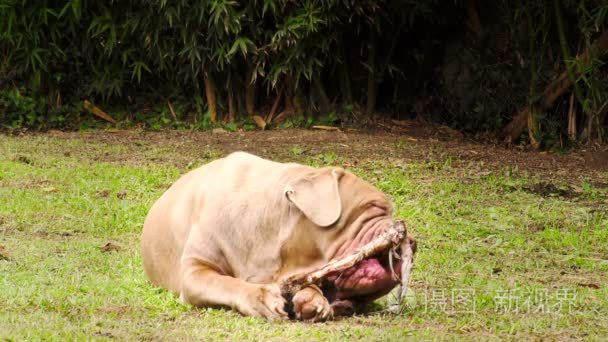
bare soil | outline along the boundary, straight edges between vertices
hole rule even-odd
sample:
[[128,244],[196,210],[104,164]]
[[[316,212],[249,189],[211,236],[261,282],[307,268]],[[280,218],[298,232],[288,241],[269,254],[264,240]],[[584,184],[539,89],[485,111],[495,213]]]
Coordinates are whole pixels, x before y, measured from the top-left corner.
[[[228,132],[216,130],[212,132],[171,131],[150,132],[133,130],[80,132],[69,132],[53,131],[46,133],[34,133],[68,140],[79,139],[86,143],[101,143],[118,146],[122,149],[120,153],[105,151],[92,151],[84,157],[100,161],[123,163],[169,163],[182,166],[201,158],[210,158],[209,151],[216,151],[217,157],[233,151],[242,150],[277,160],[285,161],[300,156],[314,156],[329,152],[335,153],[338,157],[348,156],[351,165],[360,161],[384,159],[388,161],[396,159],[402,162],[440,160],[450,159],[452,167],[461,169],[469,167],[481,168],[486,172],[509,169],[524,172],[530,176],[537,176],[570,183],[579,183],[583,178],[595,186],[608,187],[608,146],[595,146],[573,150],[567,153],[539,152],[519,146],[509,147],[494,143],[476,141],[446,127],[430,128],[412,124],[398,129],[378,131],[362,131],[356,130],[334,131],[294,129],[284,130]],[[18,156],[18,161],[31,162],[27,156]],[[151,153],[159,148],[164,153]]]

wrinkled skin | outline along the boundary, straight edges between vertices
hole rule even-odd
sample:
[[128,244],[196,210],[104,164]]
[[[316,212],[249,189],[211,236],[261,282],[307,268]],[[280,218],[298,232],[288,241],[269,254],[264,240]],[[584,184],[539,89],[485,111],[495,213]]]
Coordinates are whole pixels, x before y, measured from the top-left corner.
[[[278,284],[290,275],[313,270],[330,261],[348,254],[372,240],[393,224],[392,208],[386,196],[363,180],[340,168],[313,168],[297,164],[284,164],[265,160],[249,154],[238,152],[203,166],[185,175],[170,187],[152,207],[146,219],[142,236],[142,251],[145,271],[152,283],[174,292],[183,301],[199,307],[227,307],[246,315],[277,319],[287,318],[286,302],[278,290]],[[399,281],[388,267],[386,255],[380,255],[363,261],[342,273],[330,276],[323,287],[310,286],[295,294],[290,303],[296,318],[308,321],[323,321],[339,315],[352,313],[354,309],[389,292]],[[400,269],[396,262],[394,270]]]

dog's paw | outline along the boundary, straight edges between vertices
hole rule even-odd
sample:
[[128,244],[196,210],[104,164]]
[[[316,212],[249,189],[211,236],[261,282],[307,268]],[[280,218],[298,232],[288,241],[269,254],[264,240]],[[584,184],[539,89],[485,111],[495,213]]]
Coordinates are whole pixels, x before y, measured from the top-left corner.
[[315,286],[310,286],[301,290],[295,294],[292,300],[295,314],[296,314],[296,318],[304,321],[319,322],[333,318],[333,311],[327,299],[319,288]]
[[266,284],[264,285],[252,284],[237,303],[235,309],[244,315],[249,316],[260,317],[272,320],[277,319],[287,319],[288,315],[284,310],[285,304],[285,300],[282,296],[278,285],[274,284]]
[[350,316],[354,315],[355,311],[355,306],[353,302],[349,300],[337,300],[333,302],[332,301],[331,305],[334,316],[338,317],[339,316]]

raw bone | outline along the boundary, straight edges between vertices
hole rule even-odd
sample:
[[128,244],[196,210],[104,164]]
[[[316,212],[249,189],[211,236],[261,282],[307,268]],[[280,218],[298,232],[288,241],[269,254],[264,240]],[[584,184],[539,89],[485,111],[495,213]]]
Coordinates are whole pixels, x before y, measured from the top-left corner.
[[281,292],[285,298],[290,298],[303,288],[312,284],[319,285],[321,281],[329,275],[341,272],[355,265],[359,262],[374,255],[401,246],[402,250],[403,265],[401,269],[401,278],[402,282],[401,287],[402,293],[405,293],[413,261],[413,251],[408,239],[406,239],[407,232],[403,221],[396,221],[392,226],[376,238],[349,255],[340,259],[334,260],[319,268],[311,272],[299,273],[291,276],[282,281],[281,286]]
[[405,239],[401,247],[401,256],[402,260],[401,271],[401,283],[400,288],[398,292],[397,298],[397,302],[389,305],[388,311],[394,313],[398,313],[402,311],[403,298],[406,295],[412,268],[413,264],[413,257],[415,252],[409,239]]

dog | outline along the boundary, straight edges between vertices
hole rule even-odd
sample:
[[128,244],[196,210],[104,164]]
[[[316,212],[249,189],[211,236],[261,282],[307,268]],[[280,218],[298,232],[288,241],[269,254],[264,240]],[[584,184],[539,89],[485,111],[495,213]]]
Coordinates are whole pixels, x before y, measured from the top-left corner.
[[287,308],[292,308],[295,318],[310,321],[322,321],[351,312],[359,305],[368,303],[390,292],[399,283],[384,257],[366,259],[328,282],[327,288],[311,285],[298,292],[287,303],[280,291],[278,283],[293,274],[313,270],[331,261],[349,254],[378,236],[394,223],[392,205],[386,195],[355,175],[338,167],[315,168],[294,163],[278,163],[243,152],[236,152],[211,162],[182,176],[153,204],[144,222],[141,245],[145,273],[154,285],[168,289],[184,302],[197,307],[220,307],[234,309],[243,315],[275,319],[288,318]]

